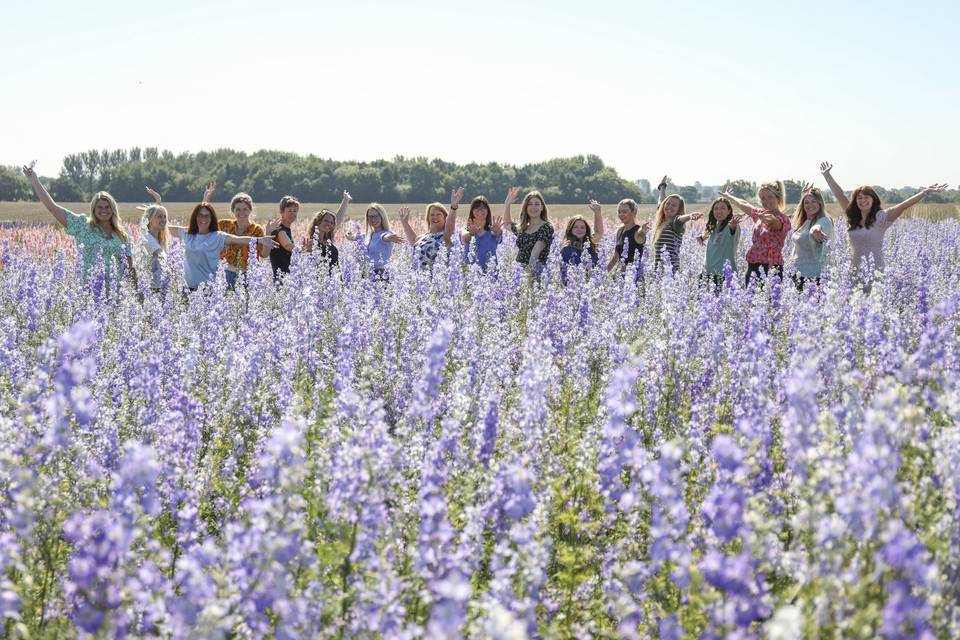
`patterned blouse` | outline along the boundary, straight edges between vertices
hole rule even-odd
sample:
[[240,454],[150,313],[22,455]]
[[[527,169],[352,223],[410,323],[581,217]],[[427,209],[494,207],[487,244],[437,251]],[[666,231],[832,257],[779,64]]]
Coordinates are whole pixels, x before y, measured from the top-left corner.
[[437,256],[443,244],[444,232],[429,233],[424,235],[419,238],[414,245],[414,252],[413,265],[415,269],[428,269],[432,267]]
[[[226,261],[227,265],[235,270],[244,271],[248,265],[248,257],[249,249],[247,245],[227,245],[225,249],[221,252],[220,258]],[[218,227],[220,231],[234,235],[253,237],[264,237],[264,228],[260,225],[256,223],[249,223],[247,228],[243,234],[237,232],[237,220],[219,220]]]
[[549,249],[552,243],[554,234],[554,229],[549,222],[544,221],[542,225],[535,231],[531,233],[521,232],[516,223],[511,223],[511,228],[516,237],[516,243],[518,250],[516,261],[521,264],[529,264],[531,254],[533,248],[538,241],[542,241],[545,245],[538,257],[540,263],[545,264],[549,253]]
[[787,216],[782,213],[775,214],[782,224],[780,231],[775,231],[768,227],[767,223],[759,222],[759,214],[766,212],[762,209],[753,209],[751,215],[755,224],[752,237],[753,243],[745,255],[748,263],[774,265],[784,265],[783,249],[785,241],[789,234],[791,228],[791,224]]
[[86,278],[91,268],[93,268],[101,254],[103,255],[105,281],[109,282],[115,264],[121,271],[126,264],[125,258],[131,255],[130,242],[121,238],[114,232],[109,239],[103,236],[99,229],[88,223],[87,217],[70,211],[65,211],[66,221],[66,233],[74,237],[83,262],[83,277]]

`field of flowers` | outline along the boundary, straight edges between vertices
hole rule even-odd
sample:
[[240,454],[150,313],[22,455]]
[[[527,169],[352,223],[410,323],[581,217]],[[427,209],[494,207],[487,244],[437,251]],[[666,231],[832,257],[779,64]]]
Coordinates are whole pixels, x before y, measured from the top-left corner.
[[[799,292],[790,283],[745,289],[737,276],[717,295],[697,282],[704,250],[687,234],[679,274],[655,275],[645,255],[643,284],[574,267],[561,283],[557,244],[538,283],[513,266],[512,238],[505,238],[497,275],[463,268],[456,249],[430,273],[411,271],[408,248],[395,250],[390,283],[364,279],[356,246],[340,239],[342,272],[331,276],[308,254],[296,254],[290,279],[277,290],[264,262],[251,269],[248,292],[179,295],[183,251],[172,243],[168,295],[106,295],[97,279],[82,284],[71,239],[47,225],[6,225],[0,235],[0,637],[141,636],[215,638],[454,638],[698,638],[952,638],[960,635],[960,221],[902,220],[887,235],[887,273],[867,292],[854,285],[842,226],[823,287]],[[600,260],[613,250],[609,233]]]

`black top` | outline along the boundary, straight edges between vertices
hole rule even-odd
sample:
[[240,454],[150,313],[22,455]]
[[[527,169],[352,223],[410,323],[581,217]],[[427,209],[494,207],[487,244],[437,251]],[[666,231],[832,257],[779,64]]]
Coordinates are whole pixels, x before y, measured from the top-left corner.
[[[639,229],[640,225],[636,224],[628,229],[622,229],[618,234],[615,248],[619,261],[625,264],[631,264],[641,259],[643,254],[644,244],[637,242],[635,237],[636,233]],[[626,257],[624,257],[624,243],[626,239],[627,245]]]
[[338,248],[331,242],[325,242],[319,244],[319,254],[323,260],[327,262],[331,270],[338,265],[339,255]]
[[278,237],[281,232],[286,232],[288,238],[292,241],[292,229],[282,224],[271,236],[278,242],[277,246],[271,250],[269,255],[275,276],[278,272],[289,273],[290,262],[291,258],[291,252],[286,250],[280,245]]
[[553,240],[554,232],[552,225],[545,220],[542,225],[535,231],[531,233],[525,232],[521,232],[519,228],[515,223],[511,224],[512,231],[516,234],[516,245],[518,249],[516,261],[522,264],[528,264],[532,253],[533,248],[538,241],[544,242],[544,247],[538,257],[539,262],[545,264],[549,254],[549,250]]

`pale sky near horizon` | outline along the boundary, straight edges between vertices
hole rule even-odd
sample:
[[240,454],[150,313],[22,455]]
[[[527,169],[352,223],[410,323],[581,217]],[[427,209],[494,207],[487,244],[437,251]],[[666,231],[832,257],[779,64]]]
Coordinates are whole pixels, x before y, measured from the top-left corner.
[[957,62],[960,58],[960,3],[864,1],[759,2],[539,1],[434,2],[186,0],[161,2],[36,0],[0,8],[0,47],[5,61],[0,92],[0,163],[15,166],[36,158],[41,175],[58,175],[63,155],[92,148],[157,147],[174,151],[278,149],[348,161],[423,155],[458,162],[524,163],[577,154],[595,153],[627,179],[657,179],[666,172],[679,184],[718,184],[735,177],[758,181],[772,177],[819,180],[818,162],[829,159],[842,186],[867,183],[894,187],[960,181]]

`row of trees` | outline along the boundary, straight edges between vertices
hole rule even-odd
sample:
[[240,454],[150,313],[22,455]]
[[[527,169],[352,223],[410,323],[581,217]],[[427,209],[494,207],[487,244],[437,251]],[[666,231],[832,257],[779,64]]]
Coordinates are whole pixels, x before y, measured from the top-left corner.
[[[357,201],[426,202],[446,199],[452,186],[468,184],[470,193],[482,193],[495,200],[511,186],[542,190],[548,203],[581,203],[591,198],[610,203],[629,196],[642,203],[655,202],[656,196],[645,179],[638,184],[624,179],[595,155],[560,158],[519,166],[494,163],[460,165],[437,159],[398,157],[370,162],[346,162],[265,149],[251,154],[226,148],[208,152],[174,154],[164,149],[135,147],[128,150],[91,150],[66,156],[58,177],[42,179],[55,199],[66,202],[85,201],[97,190],[108,190],[120,201],[132,202],[144,200],[144,185],[156,188],[169,201],[196,201],[208,180],[215,178],[221,186],[221,195],[247,191],[260,201],[275,201],[290,193],[307,202],[335,202],[346,188]],[[0,167],[0,201],[32,200],[32,191],[16,167]],[[691,203],[713,198],[715,189],[697,184],[690,186],[669,184],[670,193],[678,193]],[[757,183],[731,179],[727,184],[739,197],[753,197]],[[917,192],[909,186],[899,190],[877,187],[885,201],[896,201]],[[788,202],[797,202],[801,187],[800,181],[786,180]],[[929,201],[960,201],[960,191],[931,195]]]

